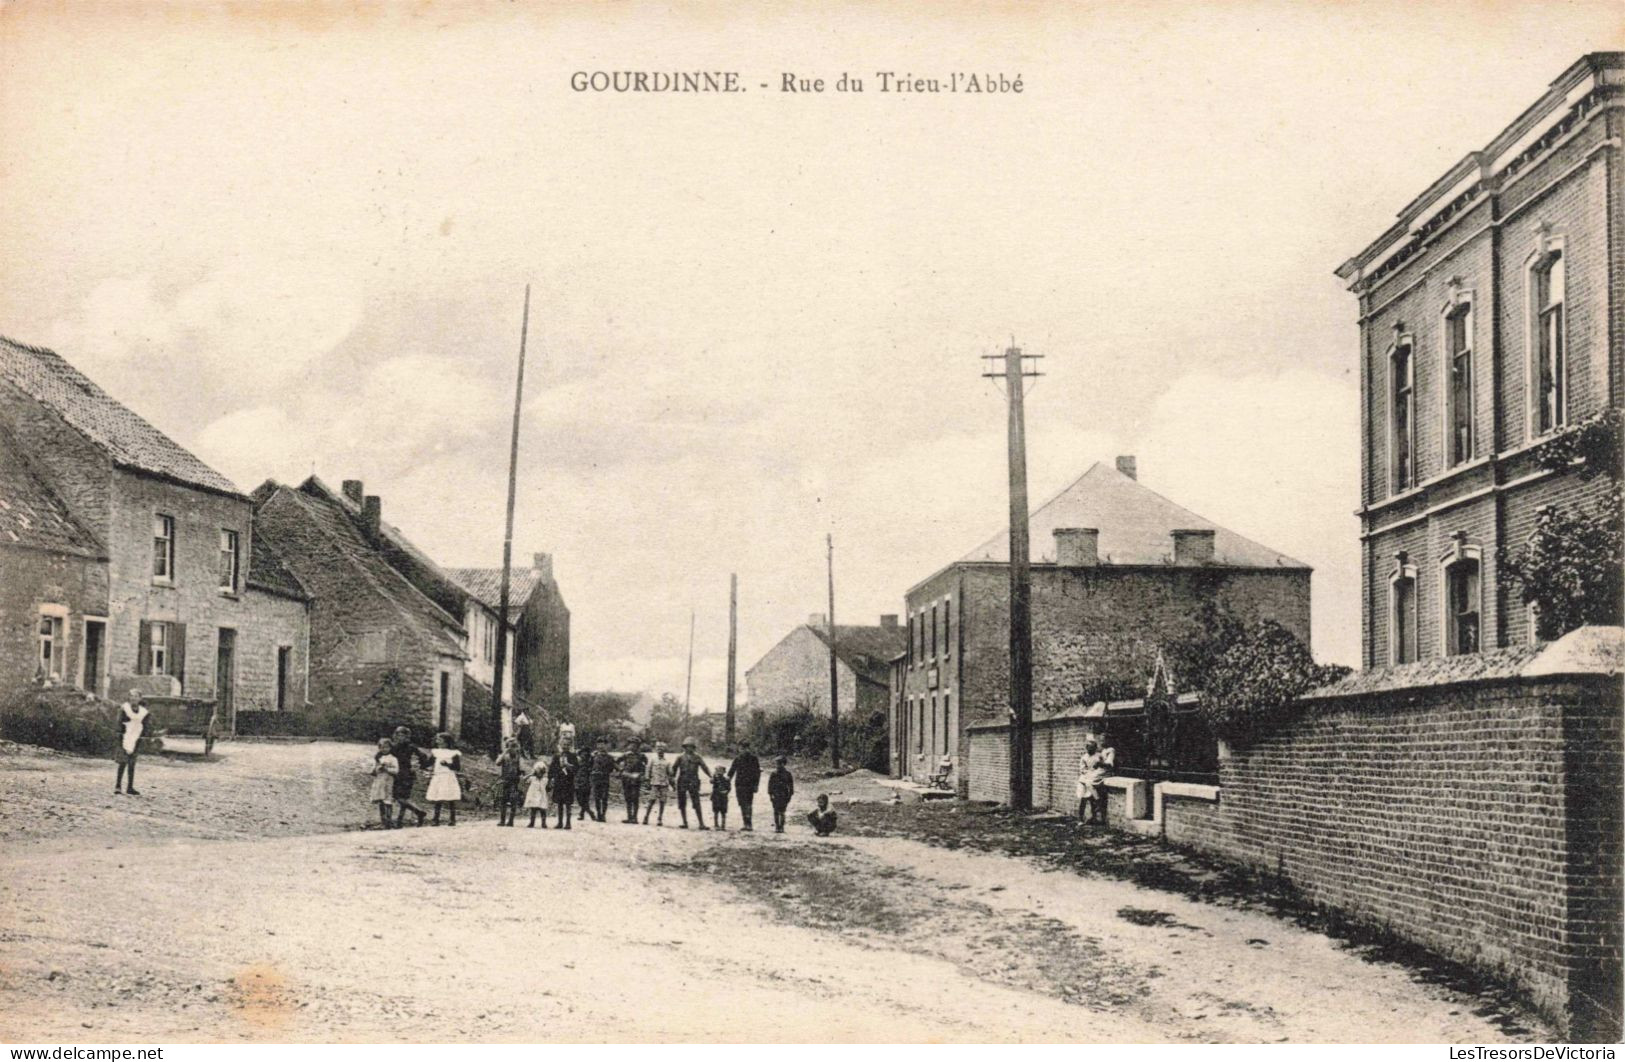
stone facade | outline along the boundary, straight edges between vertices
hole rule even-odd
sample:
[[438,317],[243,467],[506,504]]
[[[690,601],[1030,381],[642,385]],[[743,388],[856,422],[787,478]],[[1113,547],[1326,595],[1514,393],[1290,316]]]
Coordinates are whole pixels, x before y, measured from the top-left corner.
[[[504,687],[530,705],[542,707],[554,719],[562,718],[568,707],[570,688],[570,613],[554,576],[552,555],[535,552],[531,567],[510,569],[509,601],[510,645],[508,659],[511,670]],[[483,605],[486,613],[493,621],[500,604],[501,568],[452,568],[447,573]],[[481,646],[492,642],[491,636],[477,637],[470,627],[471,673],[488,686],[494,671],[494,660],[482,660]],[[476,619],[476,626],[494,636],[494,629]]]
[[[1525,644],[1534,637],[1532,616],[1497,570],[1498,551],[1527,540],[1541,506],[1599,498],[1607,484],[1542,470],[1535,451],[1542,440],[1621,402],[1625,338],[1625,176],[1621,172],[1621,144],[1625,131],[1625,53],[1601,53],[1583,58],[1555,81],[1550,91],[1486,148],[1471,154],[1402,212],[1398,224],[1338,270],[1359,300],[1362,376],[1363,663],[1369,667],[1457,652]],[[1543,352],[1562,350],[1561,386],[1541,387]],[[1452,603],[1448,589],[1452,571],[1460,596]],[[1553,322],[1561,341],[1542,341]]]
[[[808,623],[796,627],[746,671],[746,701],[750,709],[771,716],[804,708],[828,714],[830,693],[830,653],[827,624],[822,616],[813,616]],[[894,615],[887,615],[878,626],[836,625],[836,652],[837,694],[843,715],[854,714],[865,719],[873,713],[890,713],[892,699],[890,684],[891,668],[905,637]]]
[[27,684],[41,674],[39,624],[43,615],[59,618],[63,638],[53,649],[57,663],[51,680],[105,694],[107,673],[105,662],[90,675],[85,672],[86,619],[105,620],[107,614],[108,578],[106,561],[95,557],[63,551],[0,545],[0,693]]

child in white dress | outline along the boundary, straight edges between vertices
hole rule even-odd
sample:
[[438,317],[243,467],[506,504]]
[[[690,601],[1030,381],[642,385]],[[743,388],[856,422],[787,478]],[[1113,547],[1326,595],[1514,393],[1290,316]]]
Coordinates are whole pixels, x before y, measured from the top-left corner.
[[535,828],[539,815],[542,827],[547,829],[547,814],[548,800],[547,783],[548,765],[547,761],[538,759],[532,768],[523,804],[529,813],[528,828]]
[[433,771],[425,797],[434,804],[433,825],[439,826],[443,807],[449,811],[449,826],[456,826],[457,803],[462,796],[458,773],[461,767],[460,754],[454,746],[454,740],[449,733],[441,733],[436,736],[436,746],[431,751]]
[[377,806],[381,828],[390,829],[392,825],[391,812],[393,782],[399,768],[393,752],[391,738],[385,737],[379,739],[371,771],[372,780],[367,800]]

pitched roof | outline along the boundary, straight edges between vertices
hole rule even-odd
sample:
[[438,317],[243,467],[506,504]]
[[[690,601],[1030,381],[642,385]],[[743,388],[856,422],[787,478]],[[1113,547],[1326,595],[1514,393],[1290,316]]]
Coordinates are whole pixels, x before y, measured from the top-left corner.
[[120,404],[56,353],[46,349],[19,344],[0,335],[0,376],[42,403],[110,456],[115,464],[215,492],[239,495],[237,487],[132,411]]
[[[889,665],[907,646],[907,631],[900,627],[844,625],[837,624],[835,628],[836,638],[836,656],[861,677],[872,682],[884,685],[890,682]],[[828,628],[807,623],[807,628],[828,646]]]
[[247,585],[267,592],[300,600],[309,600],[309,594],[293,573],[285,565],[264,535],[256,533],[251,536],[251,552],[249,572],[246,579]]
[[[1098,528],[1099,561],[1103,565],[1172,565],[1173,559],[1172,531],[1187,529],[1215,531],[1212,566],[1308,569],[1307,565],[1217,525],[1167,499],[1105,462],[1097,462],[1080,478],[1030,515],[1030,559],[1051,564],[1056,560],[1055,529]],[[962,557],[960,561],[1009,563],[1007,528]]]
[[[367,541],[345,511],[329,497],[279,485],[266,484],[255,492],[261,508],[280,496],[298,507],[310,522],[321,531],[335,553],[345,558],[371,588],[394,608],[403,621],[422,637],[438,647],[441,652],[466,658],[462,643],[463,628],[460,621],[448,614],[384,559],[380,552]],[[284,549],[284,555],[294,556],[292,549]]]
[[35,547],[99,558],[105,553],[96,538],[76,521],[65,504],[29,466],[20,447],[4,430],[0,430],[0,546],[14,545]]
[[[446,573],[470,593],[494,611],[500,606],[500,590],[501,568],[446,568]],[[533,568],[510,568],[509,606],[510,614],[523,610],[537,587],[543,585],[542,574]]]

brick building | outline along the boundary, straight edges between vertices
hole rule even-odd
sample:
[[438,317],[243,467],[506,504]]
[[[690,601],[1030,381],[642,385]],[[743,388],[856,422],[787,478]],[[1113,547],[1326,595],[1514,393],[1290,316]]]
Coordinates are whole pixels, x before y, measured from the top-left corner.
[[456,733],[461,728],[467,632],[461,620],[468,594],[381,517],[381,499],[363,493],[360,481],[347,481],[341,494],[313,476],[295,488],[268,481],[255,491],[256,527],[310,596],[310,728],[337,736],[373,737],[400,723]]
[[[1310,568],[1186,510],[1139,483],[1133,457],[1119,457],[1115,467],[1100,462],[1030,517],[1033,701],[1036,715],[1058,712],[1141,687],[1154,669],[1159,648],[1185,633],[1204,602],[1226,607],[1246,622],[1272,618],[1308,645],[1310,636]],[[893,776],[926,777],[944,754],[952,758],[959,792],[966,793],[967,726],[1007,719],[1009,710],[1009,556],[1007,530],[908,590],[906,655],[894,671],[889,740]]]
[[[508,659],[512,669],[504,685],[524,701],[542,706],[555,720],[563,717],[570,699],[570,614],[554,575],[552,556],[546,553],[534,553],[531,568],[510,570],[509,619],[512,629]],[[489,617],[480,627],[493,647],[494,619],[500,605],[500,568],[452,568],[447,573],[483,605]],[[486,663],[484,674],[489,675],[495,663]],[[471,629],[471,643],[478,640]],[[488,677],[479,679],[490,685]]]
[[[17,462],[7,480],[11,490],[29,478],[53,495],[60,508],[34,494],[56,526],[54,548],[7,552],[2,674],[20,673],[12,654],[18,643],[13,626],[24,625],[37,636],[29,658],[43,660],[48,636],[67,676],[98,692],[117,692],[131,684],[217,704],[228,725],[238,710],[304,703],[308,615],[303,590],[262,545],[256,549],[251,502],[234,485],[107,394],[53,352],[0,339],[0,430],[9,438],[5,446],[27,457],[27,472]],[[36,615],[19,615],[13,588],[28,583],[41,587]],[[85,553],[95,553],[102,572],[84,568]],[[83,535],[67,536],[64,513]]]
[[1337,270],[1358,299],[1361,341],[1362,433],[1363,647],[1367,668],[1531,642],[1533,619],[1498,573],[1498,550],[1527,540],[1541,506],[1583,500],[1605,486],[1541,469],[1537,451],[1542,441],[1622,401],[1622,347],[1625,343],[1625,177],[1620,170],[1625,128],[1625,52],[1589,54],[1564,71],[1547,92],[1483,149],[1472,152],[1404,208],[1394,226]]
[[[746,672],[746,699],[751,709],[771,716],[805,708],[828,713],[830,692],[829,635],[827,620],[823,615],[812,615],[806,624],[795,627]],[[904,647],[905,634],[896,615],[885,615],[878,626],[839,625],[835,627],[839,703],[844,712],[887,712],[890,704],[890,663]]]

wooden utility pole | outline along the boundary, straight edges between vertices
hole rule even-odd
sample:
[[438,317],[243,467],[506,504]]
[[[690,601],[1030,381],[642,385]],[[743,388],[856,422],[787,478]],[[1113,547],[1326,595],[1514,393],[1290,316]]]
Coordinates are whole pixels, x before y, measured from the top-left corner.
[[508,619],[510,592],[510,572],[516,492],[516,476],[530,297],[530,285],[526,284],[511,434],[505,528],[497,621],[498,629],[492,686],[492,742],[490,751],[493,758],[500,754],[506,719],[503,703],[504,672],[507,665]]
[[840,766],[839,689],[833,570],[833,537],[831,533],[827,537],[828,604],[828,631],[830,674],[831,726],[831,742],[832,767],[837,770]]
[[730,745],[735,741],[736,683],[737,621],[737,590],[738,584],[737,573],[730,575],[730,600],[728,656],[728,670],[726,686],[725,729],[725,743]]
[[[1024,355],[1013,343],[1002,355],[1003,369],[982,374],[1004,380],[1008,410],[1009,494],[1010,676],[1009,807],[1022,812],[1032,808],[1033,750],[1029,524],[1024,426],[1024,380],[1040,374],[1035,370],[1026,370],[1024,359],[1042,355]],[[984,356],[987,360],[1000,359],[1000,355]]]
[[684,710],[684,718],[685,738],[690,714],[690,702],[692,685],[695,621],[695,613],[691,607],[690,635],[688,648],[687,677],[685,687]]

